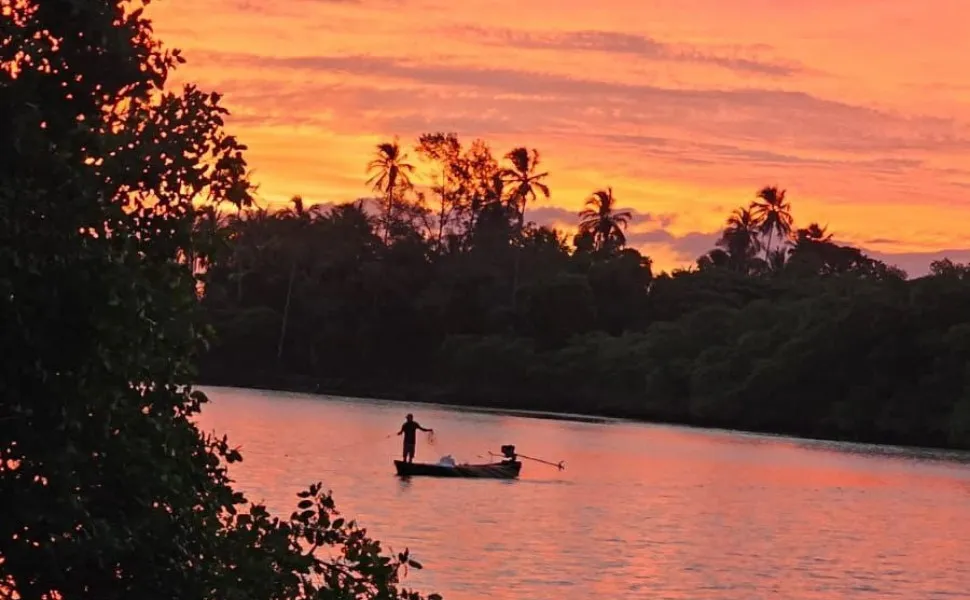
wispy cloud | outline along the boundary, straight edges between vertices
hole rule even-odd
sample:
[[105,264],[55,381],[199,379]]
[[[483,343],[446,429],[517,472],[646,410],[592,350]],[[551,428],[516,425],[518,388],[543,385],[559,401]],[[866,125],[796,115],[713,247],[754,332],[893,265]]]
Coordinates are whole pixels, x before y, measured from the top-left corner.
[[458,28],[455,33],[486,44],[517,47],[525,49],[533,49],[616,54],[658,61],[693,63],[714,66],[734,71],[746,72],[769,76],[786,77],[805,71],[805,67],[797,63],[766,60],[752,56],[754,52],[749,49],[747,57],[742,49],[718,49],[662,42],[648,36],[617,32],[589,30],[565,32],[530,32],[507,29],[490,29],[473,26]]
[[692,232],[679,235],[672,233],[666,229],[662,228],[650,231],[632,233],[627,235],[627,241],[630,246],[639,248],[649,255],[651,250],[659,246],[668,249],[673,252],[677,260],[681,262],[691,263],[714,247],[720,233]]
[[696,133],[744,140],[756,134],[762,146],[770,147],[773,142],[796,143],[803,150],[810,148],[861,152],[872,151],[943,150],[970,152],[970,126],[950,119],[934,117],[906,117],[886,111],[818,97],[804,92],[753,88],[717,89],[686,89],[634,83],[622,83],[499,67],[488,68],[465,64],[431,63],[368,55],[339,56],[333,55],[279,57],[211,52],[202,55],[208,63],[252,69],[276,69],[356,76],[376,81],[409,83],[423,89],[430,87],[476,90],[483,93],[516,95],[517,100],[530,97],[570,110],[595,102],[600,109],[613,109],[621,114],[624,127],[639,127],[674,122],[691,124]]

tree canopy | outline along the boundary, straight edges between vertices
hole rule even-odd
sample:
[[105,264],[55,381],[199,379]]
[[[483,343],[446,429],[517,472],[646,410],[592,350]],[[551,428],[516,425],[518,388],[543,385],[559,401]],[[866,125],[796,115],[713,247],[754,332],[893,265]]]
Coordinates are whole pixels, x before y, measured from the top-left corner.
[[[0,594],[25,600],[167,598],[194,599],[419,598],[400,585],[400,568],[417,565],[406,551],[391,556],[358,525],[339,516],[330,495],[317,483],[301,493],[291,516],[275,517],[231,486],[226,466],[242,458],[225,437],[200,432],[192,419],[207,399],[191,385],[197,377],[195,364],[211,333],[201,309],[199,276],[222,251],[219,206],[250,207],[252,198],[243,145],[222,129],[226,114],[218,95],[190,86],[175,92],[164,87],[168,74],[184,61],[157,41],[138,3],[119,0],[18,0],[0,7],[0,128],[5,138],[0,160],[0,349],[3,358],[0,406]],[[291,246],[276,244],[253,255],[271,252],[285,265],[301,259]],[[308,218],[298,203],[287,217],[291,225]]]
[[722,235],[692,268],[655,274],[650,259],[628,245],[626,231],[637,226],[635,215],[607,184],[591,192],[577,218],[575,236],[526,220],[525,204],[553,196],[538,165],[539,152],[520,147],[497,155],[483,139],[464,144],[455,133],[423,134],[415,143],[415,154],[432,159],[431,194],[423,195],[418,170],[392,216],[381,198],[318,208],[298,229],[289,213],[250,210],[226,216],[220,228],[226,246],[213,258],[206,276],[205,308],[216,329],[216,341],[204,360],[203,378],[213,383],[294,388],[460,403],[586,412],[853,440],[970,447],[970,393],[966,344],[970,321],[961,307],[970,299],[969,268],[946,261],[934,264],[932,275],[916,279],[852,246],[838,243],[826,225],[797,222],[792,195],[777,187],[763,187],[727,217]]

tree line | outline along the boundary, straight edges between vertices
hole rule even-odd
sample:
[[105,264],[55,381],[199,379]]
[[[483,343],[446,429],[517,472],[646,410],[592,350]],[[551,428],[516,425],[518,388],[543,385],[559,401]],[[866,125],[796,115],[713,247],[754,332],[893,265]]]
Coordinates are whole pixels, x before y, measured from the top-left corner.
[[[203,305],[216,336],[202,363],[202,378],[209,383],[302,389],[454,403],[581,412],[862,441],[958,447],[970,447],[969,320],[961,309],[970,298],[970,268],[945,260],[932,264],[930,276],[915,279],[854,247],[837,243],[828,228],[817,223],[797,224],[785,189],[765,186],[726,218],[720,239],[689,268],[654,274],[650,259],[627,245],[625,231],[634,218],[608,186],[590,192],[572,235],[527,220],[528,208],[552,196],[539,151],[520,146],[498,156],[483,139],[465,143],[450,132],[421,135],[409,149],[397,140],[378,145],[366,171],[375,198],[330,206],[307,206],[298,195],[282,210],[205,211],[196,218],[196,229],[213,232],[219,242],[205,268]],[[412,153],[429,166],[423,187]]]

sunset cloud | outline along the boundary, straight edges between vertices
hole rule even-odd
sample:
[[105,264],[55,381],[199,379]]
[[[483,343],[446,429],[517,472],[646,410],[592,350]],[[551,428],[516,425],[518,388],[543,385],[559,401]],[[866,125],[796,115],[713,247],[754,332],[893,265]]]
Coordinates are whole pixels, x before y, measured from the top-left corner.
[[770,76],[789,76],[803,70],[803,66],[793,63],[784,63],[765,60],[747,56],[739,48],[721,49],[710,49],[683,44],[679,45],[659,41],[649,36],[617,32],[587,30],[558,33],[545,33],[525,32],[506,29],[487,29],[475,27],[459,28],[456,33],[470,36],[484,44],[544,50],[596,52],[629,56],[660,61],[696,63],[714,66],[734,71],[747,72]]
[[[465,141],[483,137],[499,155],[518,144],[538,148],[551,175],[552,199],[529,208],[538,221],[572,226],[585,199],[593,190],[612,185],[620,203],[636,212],[629,237],[664,269],[686,264],[705,251],[731,209],[750,202],[759,187],[773,184],[788,189],[798,223],[828,222],[844,241],[904,261],[928,260],[970,245],[970,83],[970,39],[962,28],[970,9],[957,0],[819,2],[736,0],[729,11],[713,0],[605,0],[601,5],[572,1],[471,0],[458,4],[436,0],[294,0],[283,3],[257,3],[250,0],[165,0],[151,7],[162,39],[184,49],[189,62],[176,78],[223,92],[233,115],[228,125],[251,147],[249,159],[266,200],[279,203],[298,192],[311,201],[341,202],[366,195],[364,169],[375,144],[398,134],[407,146],[423,131],[455,131]],[[668,215],[662,225],[652,215]]]
[[[593,80],[495,68],[483,69],[453,65],[410,64],[401,60],[362,56],[270,57],[210,54],[203,56],[207,63],[229,69],[291,73],[278,84],[271,79],[257,83],[227,80],[220,87],[247,111],[247,118],[263,116],[269,124],[282,113],[293,124],[310,124],[322,114],[300,109],[326,99],[336,127],[353,126],[356,120],[378,121],[405,135],[439,128],[499,135],[573,132],[575,136],[592,135],[602,141],[647,150],[658,155],[710,163],[743,162],[751,166],[846,167],[851,170],[899,174],[919,168],[931,168],[932,152],[970,153],[970,130],[962,123],[930,117],[904,117],[863,107],[820,99],[804,93],[758,89],[722,90],[680,90],[646,85],[605,83]],[[692,129],[675,130],[665,124],[689,121]],[[333,79],[311,82],[291,74],[306,73],[306,78],[325,76]],[[354,80],[380,80],[379,87],[368,87]],[[436,113],[426,110],[429,104],[443,105]],[[650,133],[632,134],[631,129]]]

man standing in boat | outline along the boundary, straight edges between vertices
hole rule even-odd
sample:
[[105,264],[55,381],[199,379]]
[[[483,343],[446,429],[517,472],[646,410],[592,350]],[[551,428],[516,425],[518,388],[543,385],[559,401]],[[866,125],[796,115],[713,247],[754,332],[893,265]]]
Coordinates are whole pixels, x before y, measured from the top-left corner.
[[433,429],[427,429],[423,427],[413,419],[413,414],[406,414],[406,420],[402,425],[397,435],[404,435],[403,444],[403,460],[408,463],[412,462],[415,454],[416,442],[416,431],[419,430],[427,432],[433,432]]

